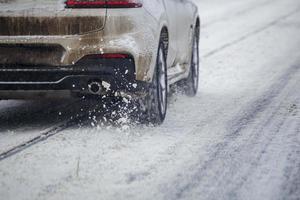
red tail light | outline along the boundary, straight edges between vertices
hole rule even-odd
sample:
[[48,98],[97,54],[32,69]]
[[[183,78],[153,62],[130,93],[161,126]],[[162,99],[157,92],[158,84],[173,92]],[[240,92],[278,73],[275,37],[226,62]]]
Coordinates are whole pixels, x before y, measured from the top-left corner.
[[140,0],[67,0],[66,3],[66,8],[135,8],[142,7],[142,4]]

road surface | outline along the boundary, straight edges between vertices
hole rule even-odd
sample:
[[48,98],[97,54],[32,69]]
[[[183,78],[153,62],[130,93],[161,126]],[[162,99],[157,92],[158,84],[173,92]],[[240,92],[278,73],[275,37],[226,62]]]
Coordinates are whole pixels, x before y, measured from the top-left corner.
[[300,0],[295,0],[195,0],[199,6],[202,22],[200,49],[201,57],[200,86],[198,95],[193,99],[180,94],[171,94],[166,122],[159,127],[144,126],[132,124],[126,117],[125,111],[117,117],[106,116],[104,109],[93,108],[98,102],[64,101],[0,101],[0,199],[29,199],[73,199],[150,199],[196,199],[260,199],[264,200],[285,199],[300,200]]

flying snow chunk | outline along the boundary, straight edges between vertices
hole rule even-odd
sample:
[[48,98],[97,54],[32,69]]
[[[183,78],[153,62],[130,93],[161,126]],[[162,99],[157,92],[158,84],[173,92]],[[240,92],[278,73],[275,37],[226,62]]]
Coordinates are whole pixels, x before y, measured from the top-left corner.
[[106,90],[110,90],[111,84],[105,81],[102,81],[102,85]]

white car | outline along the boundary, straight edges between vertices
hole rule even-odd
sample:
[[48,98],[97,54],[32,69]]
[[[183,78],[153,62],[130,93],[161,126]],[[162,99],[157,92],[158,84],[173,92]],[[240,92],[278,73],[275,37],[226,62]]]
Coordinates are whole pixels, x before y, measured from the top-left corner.
[[199,63],[198,46],[199,42],[200,20],[196,5],[189,0],[50,0],[0,0],[0,98],[7,99],[61,96],[98,95],[132,95],[138,100],[141,112],[150,122],[161,123],[165,119],[167,108],[167,93],[170,85],[181,81],[188,95],[195,95],[198,87]]

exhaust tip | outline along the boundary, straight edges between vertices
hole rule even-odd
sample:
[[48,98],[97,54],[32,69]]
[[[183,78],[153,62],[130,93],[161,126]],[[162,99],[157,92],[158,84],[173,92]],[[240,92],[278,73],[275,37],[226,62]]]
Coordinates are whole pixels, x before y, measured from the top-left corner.
[[94,81],[88,84],[88,89],[91,94],[101,94],[102,90],[102,86],[101,86],[100,82]]

